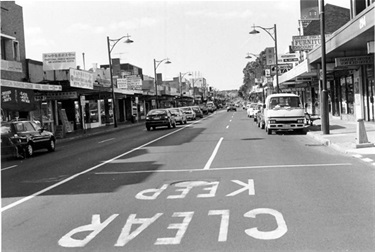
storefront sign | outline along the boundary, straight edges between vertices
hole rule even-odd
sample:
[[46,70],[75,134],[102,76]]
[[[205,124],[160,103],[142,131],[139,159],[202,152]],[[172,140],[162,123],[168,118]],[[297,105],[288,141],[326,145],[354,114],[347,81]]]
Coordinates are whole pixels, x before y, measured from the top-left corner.
[[8,80],[0,79],[0,82],[1,86],[11,87],[18,88],[29,89],[47,91],[61,91],[63,86],[59,85],[39,84],[24,82],[20,82]]
[[6,71],[14,72],[18,72],[22,73],[22,63],[20,62],[13,61],[1,60],[0,65],[0,69]]
[[93,89],[94,80],[92,72],[84,71],[70,68],[70,86],[73,87],[81,88],[86,89]]
[[43,69],[44,71],[51,70],[66,70],[72,68],[76,68],[76,53],[74,52],[62,52],[60,53],[44,53],[43,56]]
[[125,78],[117,79],[117,85],[119,89],[134,90],[142,90],[142,81],[140,77],[138,76],[126,76]]
[[31,111],[36,109],[34,95],[34,91],[32,90],[6,87],[2,87],[1,90],[1,105],[2,109],[16,111]]
[[351,57],[347,57],[335,58],[335,66],[337,67],[341,66],[345,66],[364,65],[370,65],[374,64],[374,57],[371,55],[367,56],[363,56]]

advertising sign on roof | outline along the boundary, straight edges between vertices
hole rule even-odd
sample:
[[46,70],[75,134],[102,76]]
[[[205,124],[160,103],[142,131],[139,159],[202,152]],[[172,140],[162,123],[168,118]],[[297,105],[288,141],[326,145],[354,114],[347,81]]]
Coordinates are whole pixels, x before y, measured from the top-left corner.
[[117,79],[117,85],[119,89],[134,90],[142,90],[142,79],[138,76],[134,75],[132,76],[126,76],[125,78],[121,78]]
[[44,53],[43,56],[43,69],[44,71],[51,70],[66,70],[72,68],[76,68],[76,53],[74,52],[61,52],[59,53]]
[[93,73],[91,72],[84,71],[75,69],[70,69],[70,73],[69,71],[70,77],[70,86],[73,87],[81,88],[86,89],[93,89],[94,81]]

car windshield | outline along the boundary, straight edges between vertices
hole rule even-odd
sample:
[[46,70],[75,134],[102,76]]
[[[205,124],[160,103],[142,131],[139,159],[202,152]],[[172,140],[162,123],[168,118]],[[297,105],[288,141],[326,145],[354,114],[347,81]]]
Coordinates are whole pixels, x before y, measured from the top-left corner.
[[147,114],[150,115],[166,115],[166,111],[164,110],[152,110]]
[[270,108],[273,109],[277,109],[285,107],[295,108],[299,108],[300,106],[300,101],[298,97],[274,97],[270,99]]
[[8,123],[2,123],[1,126],[1,134],[7,134],[11,132],[10,124]]

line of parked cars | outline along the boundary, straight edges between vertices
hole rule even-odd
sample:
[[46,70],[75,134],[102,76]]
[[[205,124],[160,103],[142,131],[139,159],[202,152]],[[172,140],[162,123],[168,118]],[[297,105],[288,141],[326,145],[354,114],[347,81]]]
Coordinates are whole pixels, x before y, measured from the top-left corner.
[[156,129],[158,127],[162,127],[175,128],[177,123],[181,124],[186,124],[188,120],[195,120],[198,118],[203,118],[204,114],[208,114],[208,110],[207,107],[202,105],[203,106],[188,106],[176,108],[166,108],[154,109],[149,111],[146,116],[146,120],[145,124],[148,131]]

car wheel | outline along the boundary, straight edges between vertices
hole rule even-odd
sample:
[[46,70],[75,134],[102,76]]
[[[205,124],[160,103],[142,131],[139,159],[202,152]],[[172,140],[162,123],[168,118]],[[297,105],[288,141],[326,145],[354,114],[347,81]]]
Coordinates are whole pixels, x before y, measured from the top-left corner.
[[168,129],[172,128],[172,124],[169,120]]
[[49,152],[51,152],[55,151],[55,141],[52,139],[50,139],[48,148],[47,148]]
[[173,128],[176,128],[176,122],[173,123]]
[[184,124],[187,124],[187,118],[184,122]]
[[154,130],[157,128],[154,126],[151,128]]
[[33,156],[34,153],[34,149],[32,144],[30,143],[29,142],[26,146],[26,155],[29,157]]
[[151,127],[149,126],[146,127],[147,131],[150,131]]

